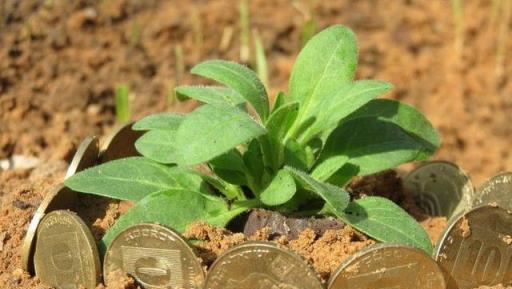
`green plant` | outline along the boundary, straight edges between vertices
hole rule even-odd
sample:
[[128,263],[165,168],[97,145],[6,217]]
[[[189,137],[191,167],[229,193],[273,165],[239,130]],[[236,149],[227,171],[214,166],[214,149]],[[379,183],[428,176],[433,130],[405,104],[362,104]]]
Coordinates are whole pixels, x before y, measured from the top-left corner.
[[[355,37],[352,31],[342,26],[333,26],[321,32],[310,40],[299,55],[294,65],[289,84],[289,94],[279,93],[271,110],[265,88],[254,72],[244,66],[231,62],[219,60],[206,61],[194,67],[192,73],[217,81],[226,86],[177,86],[177,93],[205,103],[189,114],[166,113],[151,115],[135,123],[133,129],[147,131],[136,143],[137,150],[145,157],[134,157],[114,161],[83,171],[65,181],[66,185],[77,191],[137,202],[105,235],[103,242],[108,244],[118,231],[131,224],[145,221],[162,223],[181,231],[191,222],[202,220],[217,226],[224,226],[236,216],[252,208],[263,207],[289,214],[296,213],[304,215],[333,215],[379,241],[409,244],[431,252],[432,246],[429,237],[419,224],[402,209],[386,198],[369,197],[353,200],[343,187],[353,176],[372,174],[411,161],[427,159],[441,143],[438,134],[425,117],[411,106],[392,100],[375,98],[391,89],[392,85],[386,82],[373,80],[353,80],[357,63],[358,52]],[[257,115],[252,117],[245,108],[248,103]],[[199,165],[203,168],[205,163],[209,171],[195,170]]]
[[128,85],[124,84],[121,84],[116,86],[115,91],[115,104],[116,116],[116,120],[121,123],[125,123],[129,121],[131,117],[130,116],[129,96],[130,92]]
[[250,29],[251,31],[250,15],[249,0],[239,0],[240,34],[240,61],[243,63],[249,63],[251,53],[250,50]]
[[459,55],[460,55],[463,49],[465,40],[464,33],[465,35],[464,12],[464,5],[463,0],[451,0],[452,5],[455,31],[455,49]]
[[267,60],[265,52],[264,46],[257,30],[254,30],[253,33],[254,42],[255,60],[255,65],[258,77],[266,88],[268,88],[269,83],[268,76],[268,69]]

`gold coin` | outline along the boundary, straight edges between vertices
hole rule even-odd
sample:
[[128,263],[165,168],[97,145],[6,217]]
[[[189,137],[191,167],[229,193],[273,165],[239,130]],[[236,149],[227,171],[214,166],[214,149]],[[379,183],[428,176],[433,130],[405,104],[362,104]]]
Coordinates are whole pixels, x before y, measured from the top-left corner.
[[492,203],[496,203],[500,206],[508,210],[512,210],[512,172],[506,172],[497,175],[486,181],[483,185],[479,187],[473,199],[473,205],[485,204]]
[[75,207],[77,199],[77,193],[62,185],[57,185],[51,192],[46,195],[35,212],[30,223],[22,243],[21,250],[21,259],[22,269],[30,273],[34,273],[33,266],[34,245],[36,240],[36,231],[44,215],[52,211],[60,209],[71,209]]
[[432,161],[422,165],[410,172],[404,179],[404,186],[405,190],[411,193],[416,204],[426,213],[431,216],[444,216],[448,218],[467,208],[471,207],[471,199],[474,193],[474,187],[468,175],[459,167],[453,163],[442,161]]
[[76,173],[93,166],[97,164],[99,160],[99,143],[97,137],[88,137],[80,144],[75,154],[67,171],[65,178],[68,178]]
[[37,230],[37,239],[34,259],[36,276],[43,282],[59,289],[78,288],[82,287],[90,289],[94,289],[99,281],[100,275],[100,262],[97,248],[92,234],[83,221],[75,214],[69,211],[62,210],[58,210],[50,213],[43,218]]
[[454,288],[463,289],[476,288],[483,285],[492,286],[498,284],[509,284],[512,279],[512,215],[502,208],[488,205],[482,205],[456,217],[449,224],[436,246],[435,258],[442,268],[446,272],[448,288]]
[[275,244],[268,242],[250,242],[237,246],[229,250],[214,262],[209,271],[205,283],[205,289],[259,289],[276,288],[299,289],[323,289],[322,285],[315,273],[300,257],[286,250],[278,248]]
[[446,288],[444,277],[442,271],[433,259],[423,251],[419,249],[399,245],[385,244],[375,244],[364,249],[344,261],[332,275],[328,283],[328,289],[340,289],[351,288],[355,289],[378,288],[389,288],[406,289],[410,288],[421,289],[442,289]]
[[170,288],[191,289],[202,288],[204,280],[204,273],[200,262],[188,244],[174,231],[160,225],[144,223],[130,226],[117,235],[108,248],[104,258],[104,265],[103,269],[105,282],[108,286],[110,273],[122,272],[132,275],[145,289],[160,288]]
[[135,147],[135,143],[138,138],[145,132],[143,131],[136,131],[132,129],[133,122],[128,124],[118,127],[107,139],[101,148],[100,158],[102,163],[122,158],[133,156],[141,156],[138,152]]

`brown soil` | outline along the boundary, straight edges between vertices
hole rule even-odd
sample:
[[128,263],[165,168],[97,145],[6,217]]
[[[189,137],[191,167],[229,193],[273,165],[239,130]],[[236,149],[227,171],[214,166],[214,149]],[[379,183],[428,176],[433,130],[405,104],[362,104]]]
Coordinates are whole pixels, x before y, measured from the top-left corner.
[[[113,91],[117,83],[128,83],[132,91],[132,110],[134,118],[163,110],[189,110],[193,103],[171,104],[167,96],[171,88],[177,83],[190,83],[197,80],[186,75],[177,75],[174,49],[178,44],[183,48],[185,69],[205,58],[239,59],[238,17],[234,0],[201,1],[115,0],[101,1],[87,0],[73,1],[5,0],[0,3],[0,123],[0,160],[15,155],[34,156],[42,160],[35,169],[0,171],[0,283],[6,288],[45,288],[34,278],[28,278],[20,269],[19,245],[33,213],[43,196],[56,184],[62,181],[66,165],[81,139],[89,135],[104,135],[110,131],[114,121]],[[492,16],[491,0],[465,1],[465,42],[461,49],[455,47],[453,17],[449,1],[358,1],[343,0],[339,1],[318,1],[315,9],[320,27],[342,22],[354,29],[359,39],[360,59],[358,78],[372,78],[390,80],[397,88],[387,96],[413,104],[425,112],[442,134],[445,143],[435,158],[455,161],[471,174],[476,185],[495,173],[512,168],[512,155],[509,151],[512,114],[511,57],[497,54],[500,43],[505,51],[510,51],[511,45],[506,33],[499,37],[500,17]],[[304,18],[287,0],[268,1],[251,0],[252,23],[263,39],[269,63],[271,95],[285,88],[299,44],[299,34]],[[87,207],[93,202],[98,208],[93,214],[82,207],[82,214],[98,236],[126,209],[126,204],[84,198],[82,203]],[[434,240],[446,220],[422,218],[400,195],[392,194],[390,198],[401,203],[427,227]],[[233,38],[226,47],[220,47],[220,41],[227,27],[234,28]],[[391,191],[376,187],[380,194]],[[359,187],[371,186],[372,180]]]

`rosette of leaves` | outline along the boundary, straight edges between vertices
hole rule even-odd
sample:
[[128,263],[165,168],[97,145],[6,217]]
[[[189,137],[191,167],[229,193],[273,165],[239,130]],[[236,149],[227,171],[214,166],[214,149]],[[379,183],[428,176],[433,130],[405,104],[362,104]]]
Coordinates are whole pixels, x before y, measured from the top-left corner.
[[271,107],[265,87],[251,69],[237,63],[220,60],[210,60],[193,67],[192,73],[217,82],[220,86],[181,86],[176,89],[178,96],[194,99],[204,104],[188,114],[164,113],[147,116],[134,124],[132,129],[146,131],[135,144],[142,157],[131,157],[102,164],[79,173],[67,180],[66,185],[76,191],[118,199],[134,201],[135,205],[116,222],[103,239],[103,245],[108,244],[119,231],[131,224],[142,222],[154,222],[166,225],[182,232],[188,224],[201,220],[216,226],[225,226],[235,217],[253,208],[261,207],[289,214],[334,216],[379,241],[405,244],[420,248],[430,253],[432,249],[430,238],[418,223],[401,208],[389,200],[381,197],[366,197],[353,200],[344,188],[352,177],[373,174],[407,162],[425,160],[436,151],[440,143],[438,134],[426,118],[413,107],[397,101],[376,98],[393,88],[388,82],[373,80],[354,80],[358,54],[355,36],[348,28],[339,25],[325,29],[310,40],[297,57],[290,77],[288,94],[279,93]]

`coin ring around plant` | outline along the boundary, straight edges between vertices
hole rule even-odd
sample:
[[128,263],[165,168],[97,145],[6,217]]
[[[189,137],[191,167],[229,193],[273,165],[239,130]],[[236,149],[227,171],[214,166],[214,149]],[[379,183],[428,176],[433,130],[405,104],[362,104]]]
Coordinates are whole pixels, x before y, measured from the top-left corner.
[[33,259],[36,239],[36,231],[44,215],[52,211],[60,209],[72,209],[76,206],[77,198],[77,193],[66,187],[60,184],[55,187],[51,192],[46,195],[35,212],[29,225],[21,246],[21,261],[22,269],[32,274],[34,273]]
[[34,260],[36,276],[44,283],[59,289],[76,288],[83,287],[89,289],[95,289],[100,279],[100,260],[96,244],[91,232],[84,222],[75,213],[64,210],[58,210],[49,213],[42,220],[37,230],[37,239]]
[[138,138],[145,132],[143,131],[136,131],[132,129],[133,121],[127,124],[116,128],[101,146],[100,153],[100,162],[102,163],[118,159],[123,158],[134,156],[141,156],[138,152],[135,147],[135,143]]
[[343,262],[331,276],[328,282],[328,289],[363,288],[404,288],[427,289],[444,289],[446,286],[443,274],[440,268],[432,258],[422,250],[402,245],[388,244],[381,243],[372,245],[363,249]]
[[491,286],[499,284],[509,284],[512,279],[512,271],[509,262],[512,257],[512,215],[504,209],[493,205],[481,205],[455,217],[450,222],[438,241],[435,251],[435,259],[445,272],[448,288],[454,288],[463,289],[476,288],[483,285]]
[[68,178],[72,176],[76,173],[93,166],[97,164],[99,160],[99,142],[97,137],[88,137],[84,139],[77,149],[77,150],[68,168],[65,178]]
[[118,272],[130,274],[146,289],[157,288],[169,288],[192,289],[202,288],[204,281],[204,272],[200,261],[186,241],[176,232],[158,224],[142,223],[128,227],[118,234],[109,246],[105,255],[103,268],[105,283],[109,284],[109,274]]
[[426,213],[431,216],[444,216],[448,218],[467,208],[471,207],[471,200],[474,194],[474,187],[467,173],[463,171],[460,167],[453,163],[445,161],[431,161],[423,164],[412,171],[405,177],[403,182],[405,190],[411,193],[416,204]]
[[512,172],[504,172],[492,177],[483,184],[478,188],[473,199],[473,206],[481,204],[492,203],[496,203],[503,208],[508,210],[512,210]]
[[207,275],[204,288],[207,289],[256,289],[279,288],[302,289],[321,289],[322,285],[315,273],[303,259],[289,251],[278,248],[274,243],[268,242],[248,242],[232,248],[226,252],[213,263]]

